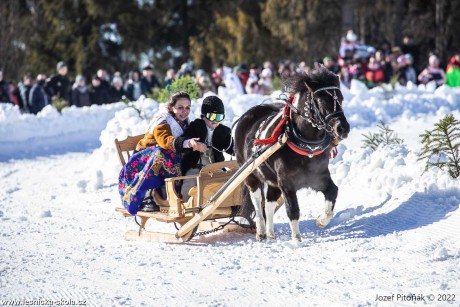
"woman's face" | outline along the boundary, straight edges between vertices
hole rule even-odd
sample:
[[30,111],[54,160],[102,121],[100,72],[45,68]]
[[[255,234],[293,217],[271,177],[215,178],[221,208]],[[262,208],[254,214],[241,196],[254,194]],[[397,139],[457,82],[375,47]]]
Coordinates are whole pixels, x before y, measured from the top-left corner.
[[429,65],[432,67],[437,67],[435,68],[439,67],[439,61],[437,57],[433,57],[433,56],[429,58]]
[[212,121],[211,121],[208,119],[204,117],[203,118],[203,119],[208,127],[214,129],[220,124],[220,122]]
[[176,103],[172,108],[172,111],[177,119],[181,121],[183,121],[187,119],[190,113],[191,105],[191,101],[186,98],[179,98]]

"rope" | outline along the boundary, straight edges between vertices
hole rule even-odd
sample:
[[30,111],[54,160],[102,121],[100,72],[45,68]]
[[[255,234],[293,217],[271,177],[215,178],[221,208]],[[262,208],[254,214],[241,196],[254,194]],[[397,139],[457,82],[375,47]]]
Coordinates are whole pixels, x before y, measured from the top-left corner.
[[136,223],[139,227],[139,233],[138,231],[140,237],[142,229],[142,228],[141,224],[137,221],[137,216],[134,216],[134,219]]

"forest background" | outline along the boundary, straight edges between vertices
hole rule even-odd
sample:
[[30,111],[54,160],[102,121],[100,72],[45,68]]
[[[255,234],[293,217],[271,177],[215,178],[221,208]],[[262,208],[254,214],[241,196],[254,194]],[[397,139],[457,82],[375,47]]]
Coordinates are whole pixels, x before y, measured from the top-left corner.
[[118,71],[127,72],[146,62],[152,63],[160,74],[170,67],[178,68],[183,62],[192,61],[195,67],[210,71],[224,64],[230,66],[241,63],[250,64],[260,64],[267,59],[277,64],[280,60],[287,59],[297,62],[304,61],[309,65],[327,55],[336,57],[341,40],[349,29],[353,29],[364,44],[377,47],[386,41],[392,46],[400,46],[405,35],[411,36],[419,50],[421,59],[427,59],[429,52],[436,52],[440,57],[442,65],[447,63],[449,57],[460,50],[460,1],[448,0],[305,0],[118,0],[1,0],[0,5],[0,68],[8,78],[19,80],[22,75],[29,72],[50,74],[55,72],[56,62],[63,60],[68,63],[71,75],[81,74],[89,76],[101,67],[111,72]]

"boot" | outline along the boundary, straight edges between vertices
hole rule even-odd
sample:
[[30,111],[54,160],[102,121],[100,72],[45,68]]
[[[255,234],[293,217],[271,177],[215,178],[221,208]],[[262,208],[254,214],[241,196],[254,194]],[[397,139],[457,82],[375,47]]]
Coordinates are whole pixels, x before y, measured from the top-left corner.
[[150,197],[144,198],[144,199],[140,206],[140,211],[147,212],[156,212],[160,211],[160,210],[159,206],[155,203],[152,196],[148,196]]

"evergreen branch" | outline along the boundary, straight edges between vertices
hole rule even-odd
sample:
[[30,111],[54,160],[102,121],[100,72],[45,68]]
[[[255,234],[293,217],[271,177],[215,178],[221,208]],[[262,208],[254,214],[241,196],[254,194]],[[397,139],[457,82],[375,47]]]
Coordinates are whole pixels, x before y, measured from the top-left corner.
[[[447,171],[452,178],[456,178],[460,176],[460,155],[459,151],[460,147],[460,133],[455,132],[460,130],[460,122],[454,118],[451,113],[434,125],[436,128],[430,131],[426,130],[425,133],[420,135],[423,148],[421,152],[417,154],[417,160],[426,160],[425,171],[427,171],[429,167],[437,167],[443,170],[447,168]],[[441,162],[441,154],[445,154],[448,160],[447,162]],[[435,163],[430,161],[437,156]]]
[[362,134],[365,138],[362,142],[363,142],[363,146],[360,148],[366,148],[370,147],[374,152],[380,144],[390,145],[391,144],[403,144],[403,140],[399,138],[394,134],[394,130],[390,129],[388,125],[387,127],[384,122],[381,120],[377,126],[381,130],[377,133],[368,132],[368,135]]

